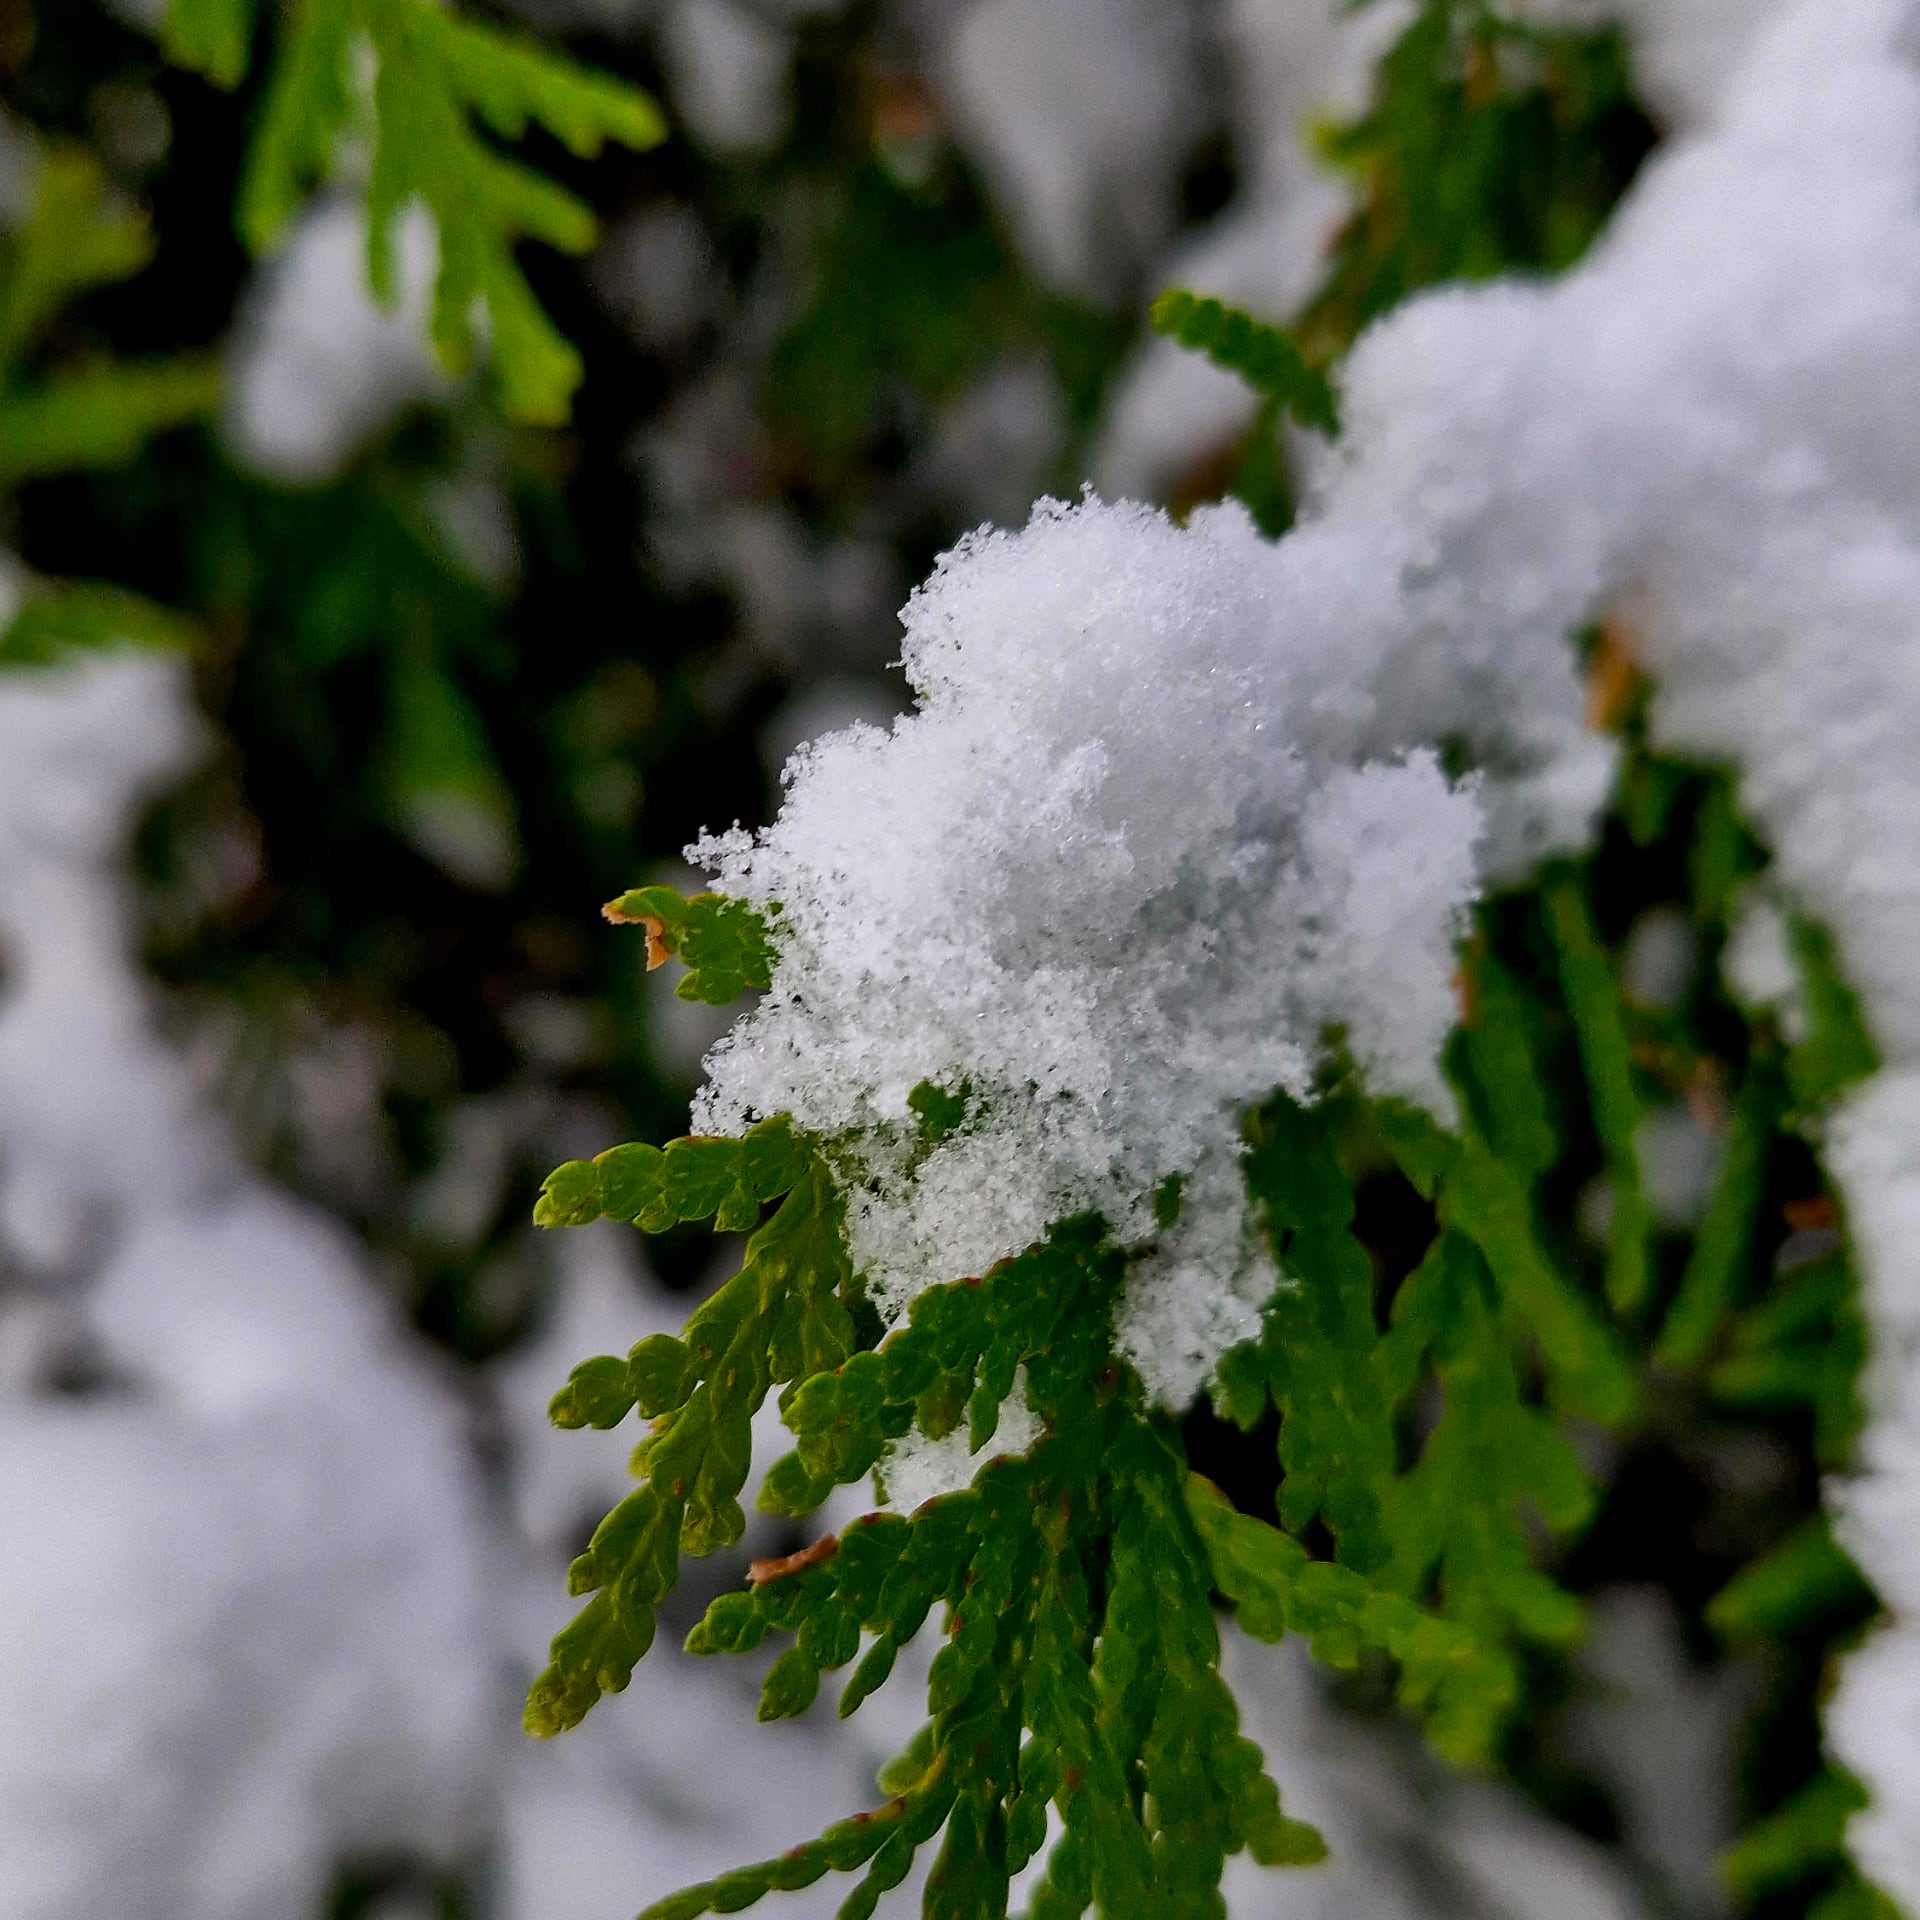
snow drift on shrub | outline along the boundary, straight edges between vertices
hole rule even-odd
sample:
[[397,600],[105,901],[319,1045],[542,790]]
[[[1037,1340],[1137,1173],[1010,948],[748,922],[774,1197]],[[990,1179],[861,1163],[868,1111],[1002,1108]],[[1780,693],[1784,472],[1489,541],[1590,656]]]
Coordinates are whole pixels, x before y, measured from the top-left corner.
[[[1133,1290],[1126,1344],[1168,1399],[1189,1395],[1222,1349],[1250,1329],[1275,1277],[1257,1238],[1243,1229],[1237,1162],[1241,1113],[1277,1086],[1306,1092],[1328,1026],[1339,1025],[1378,1083],[1441,1103],[1434,1055],[1453,1017],[1449,957],[1472,880],[1477,808],[1443,779],[1433,755],[1346,757],[1351,720],[1317,706],[1334,631],[1322,620],[1293,647],[1266,644],[1285,607],[1271,598],[1269,552],[1242,513],[1223,509],[1183,531],[1148,510],[1089,502],[1076,510],[1045,503],[1024,534],[979,536],[951,554],[907,607],[906,665],[922,705],[888,732],[854,728],[797,757],[782,818],[756,843],[737,833],[702,845],[724,888],[778,911],[782,952],[771,995],[716,1049],[695,1124],[727,1129],[776,1110],[849,1145],[853,1256],[888,1314],[928,1284],[979,1271],[1042,1236],[1050,1221],[1096,1207],[1129,1239],[1152,1232],[1155,1186],[1176,1173],[1189,1182],[1179,1221]],[[958,1126],[929,1149],[908,1100],[928,1077],[966,1105]]]
[[[891,731],[836,735],[796,758],[781,819],[756,841],[734,832],[696,849],[723,887],[778,912],[784,946],[770,995],[715,1052],[699,1124],[728,1129],[778,1109],[845,1141],[855,1254],[891,1314],[920,1286],[978,1269],[1070,1211],[1099,1206],[1125,1237],[1148,1235],[1155,1183],[1188,1175],[1185,1210],[1131,1296],[1122,1338],[1164,1398],[1189,1393],[1271,1284],[1243,1224],[1234,1168],[1237,1112],[1274,1085],[1303,1088],[1335,1027],[1375,1088],[1441,1102],[1434,1060],[1450,1021],[1451,940],[1475,879],[1513,874],[1588,832],[1609,778],[1609,750],[1584,730],[1571,635],[1630,598],[1663,746],[1739,764],[1745,805],[1775,848],[1778,878],[1835,931],[1887,1067],[1836,1121],[1832,1137],[1880,1344],[1849,1537],[1897,1618],[1843,1685],[1832,1722],[1841,1756],[1870,1774],[1876,1800],[1858,1831],[1868,1870],[1920,1903],[1920,1488],[1920,853],[1920,70],[1920,23],[1904,0],[1826,0],[1789,9],[1761,40],[1704,133],[1654,162],[1587,263],[1558,283],[1448,292],[1411,304],[1360,344],[1345,383],[1346,433],[1297,532],[1269,547],[1230,511],[1185,528],[1124,505],[1043,506],[1025,533],[976,536],[951,554],[907,608],[905,663],[921,707]],[[927,1150],[908,1103],[923,1078],[968,1101],[961,1129]],[[1442,778],[1438,748],[1481,770],[1477,789]]]

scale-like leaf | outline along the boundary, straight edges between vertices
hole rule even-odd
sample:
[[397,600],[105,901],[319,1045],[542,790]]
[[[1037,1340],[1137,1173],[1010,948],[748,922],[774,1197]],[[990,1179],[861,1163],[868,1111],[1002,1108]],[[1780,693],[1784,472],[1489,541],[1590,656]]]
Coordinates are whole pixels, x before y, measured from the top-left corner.
[[553,1641],[552,1660],[528,1696],[528,1730],[545,1735],[577,1722],[604,1692],[619,1690],[652,1639],[654,1606],[674,1583],[681,1550],[703,1555],[738,1539],[746,1521],[738,1500],[750,1466],[752,1419],[773,1383],[828,1371],[848,1355],[853,1328],[839,1296],[848,1279],[833,1190],[817,1162],[809,1162],[787,1190],[777,1213],[750,1239],[742,1269],[694,1312],[680,1343],[642,1342],[624,1364],[610,1358],[583,1363],[555,1401],[554,1418],[561,1425],[613,1425],[636,1403],[651,1409],[652,1426],[635,1453],[635,1470],[646,1482],[609,1515],[569,1572],[570,1591],[595,1596],[581,1616]]
[[[505,409],[516,418],[543,423],[563,421],[581,376],[580,356],[541,310],[513,255],[523,238],[579,253],[592,245],[596,227],[587,206],[541,174],[492,148],[474,122],[511,141],[539,125],[583,157],[610,140],[636,149],[654,145],[666,131],[658,109],[640,89],[586,69],[517,33],[465,19],[432,0],[297,0],[289,11],[242,184],[239,217],[247,242],[256,252],[271,248],[315,184],[333,174],[343,136],[363,131],[371,147],[366,186],[372,286],[384,298],[393,293],[394,222],[416,203],[433,216],[439,251],[431,333],[445,365],[461,371],[483,337]],[[223,87],[237,84],[248,64],[253,8],[239,0],[174,0],[164,31],[170,55]],[[356,72],[360,48],[372,52],[370,95]]]
[[1218,365],[1243,377],[1254,389],[1307,426],[1330,436],[1338,432],[1337,404],[1330,384],[1285,331],[1217,300],[1175,288],[1162,294],[1155,302],[1150,316],[1155,330],[1206,356]]
[[774,951],[764,919],[745,903],[709,892],[687,897],[668,885],[653,885],[627,891],[602,909],[607,919],[615,924],[640,926],[645,932],[649,971],[677,955],[689,969],[675,990],[680,998],[725,1006],[747,990],[764,990],[770,985]]
[[1312,1560],[1297,1540],[1256,1518],[1237,1512],[1216,1487],[1199,1476],[1189,1476],[1187,1503],[1207,1547],[1215,1586],[1234,1604],[1241,1627],[1256,1639],[1276,1641],[1289,1631],[1308,1637],[1316,1656],[1337,1667],[1353,1667],[1365,1649],[1385,1653],[1400,1664],[1400,1695],[1409,1705],[1426,1710],[1435,1744],[1464,1761],[1484,1759],[1503,1715],[1518,1695],[1518,1665],[1509,1650],[1342,1565]]
[[1641,1108],[1635,1084],[1618,983],[1599,944],[1579,881],[1564,871],[1549,878],[1543,888],[1543,903],[1558,955],[1561,981],[1579,1044],[1594,1122],[1606,1161],[1611,1190],[1606,1286],[1609,1303],[1625,1314],[1645,1304],[1651,1284],[1651,1216],[1642,1181],[1638,1149]]

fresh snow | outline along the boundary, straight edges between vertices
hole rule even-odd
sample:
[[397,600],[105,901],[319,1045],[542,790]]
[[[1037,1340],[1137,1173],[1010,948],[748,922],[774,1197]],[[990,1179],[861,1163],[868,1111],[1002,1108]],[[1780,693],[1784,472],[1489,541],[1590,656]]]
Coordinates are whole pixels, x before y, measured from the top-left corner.
[[[857,727],[797,756],[780,820],[756,841],[734,833],[697,848],[724,890],[780,911],[781,957],[772,992],[714,1049],[694,1125],[727,1130],[774,1111],[851,1145],[849,1227],[854,1260],[889,1317],[926,1285],[976,1272],[1039,1238],[1051,1220],[1096,1207],[1131,1239],[1149,1232],[1154,1187],[1176,1173],[1190,1183],[1179,1224],[1140,1273],[1128,1317],[1127,1348],[1168,1399],[1189,1395],[1222,1349],[1249,1331],[1275,1277],[1236,1200],[1241,1115],[1278,1085],[1306,1093],[1324,1028],[1338,1023],[1382,1086],[1444,1104],[1435,1056],[1454,1016],[1450,958],[1473,881],[1474,801],[1448,785],[1430,752],[1368,758],[1354,751],[1351,717],[1321,703],[1338,665],[1318,650],[1249,647],[1274,620],[1270,551],[1239,510],[1217,510],[1185,532],[1147,509],[1045,504],[1023,534],[978,537],[952,554],[908,605],[905,661],[922,706],[888,731]],[[974,1117],[923,1155],[908,1096],[926,1078],[968,1095]]]

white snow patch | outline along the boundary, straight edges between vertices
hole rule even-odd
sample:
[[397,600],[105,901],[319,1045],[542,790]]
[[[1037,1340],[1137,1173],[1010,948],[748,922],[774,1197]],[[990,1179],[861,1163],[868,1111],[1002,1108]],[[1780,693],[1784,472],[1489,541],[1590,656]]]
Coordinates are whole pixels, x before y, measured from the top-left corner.
[[[782,949],[772,991],[713,1052],[695,1127],[729,1131],[776,1110],[848,1143],[860,1170],[849,1211],[854,1259],[889,1317],[927,1284],[985,1270],[1064,1216],[1096,1207],[1129,1240],[1151,1233],[1151,1192],[1168,1174],[1188,1174],[1206,1198],[1235,1189],[1241,1113],[1279,1085],[1305,1092],[1325,1028],[1337,1023],[1378,1087],[1445,1104],[1434,1057],[1454,1014],[1448,978],[1459,915],[1470,893],[1478,811],[1425,751],[1365,760],[1321,700],[1325,662],[1271,645],[1270,551],[1237,510],[1214,511],[1184,531],[1146,509],[1045,503],[1024,532],[966,541],[908,604],[905,666],[921,707],[886,731],[855,727],[795,756],[781,819],[757,841],[732,833],[695,849],[725,890],[781,911]],[[1270,1259],[1235,1207],[1193,1204],[1137,1279],[1124,1340],[1158,1391],[1173,1401],[1189,1395],[1274,1283]],[[921,1158],[907,1096],[925,1078],[969,1093],[971,1121]]]
[[137,1920],[305,1920],[343,1857],[398,1848],[454,1860],[480,1845],[494,1817],[505,1644],[484,1601],[495,1559],[458,1402],[413,1352],[337,1229],[254,1182],[198,1107],[185,1068],[150,1036],[130,963],[117,873],[131,805],[191,749],[177,662],[111,659],[0,679],[0,932],[11,968],[0,1007],[0,1146],[7,1227],[31,1224],[14,1290],[0,1290],[0,1324],[55,1304],[102,1390],[52,1398],[30,1364],[11,1372],[0,1403],[0,1722],[23,1733],[0,1745],[0,1837],[9,1912],[40,1920],[113,1912]]
[[428,319],[439,254],[431,216],[418,206],[408,210],[394,228],[396,299],[390,307],[376,300],[368,277],[366,216],[357,199],[327,197],[308,210],[260,272],[237,331],[230,379],[227,430],[238,457],[271,478],[302,485],[330,480],[409,405],[444,394],[451,385],[428,340]]

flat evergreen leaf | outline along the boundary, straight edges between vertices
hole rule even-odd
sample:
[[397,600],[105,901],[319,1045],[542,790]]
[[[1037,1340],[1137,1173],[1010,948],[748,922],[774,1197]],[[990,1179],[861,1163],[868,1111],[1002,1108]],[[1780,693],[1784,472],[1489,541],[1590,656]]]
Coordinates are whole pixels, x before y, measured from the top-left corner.
[[847,1278],[834,1195],[816,1162],[787,1192],[778,1212],[749,1241],[742,1269],[698,1309],[674,1347],[643,1342],[625,1364],[602,1362],[568,1384],[559,1410],[569,1418],[623,1417],[628,1396],[644,1391],[657,1410],[635,1462],[646,1483],[612,1512],[569,1572],[572,1593],[595,1595],[585,1613],[553,1641],[551,1665],[535,1682],[527,1710],[530,1729],[548,1733],[574,1723],[631,1670],[630,1648],[651,1643],[654,1606],[675,1582],[680,1551],[707,1554],[738,1539],[746,1521],[738,1499],[750,1469],[752,1417],[775,1382],[830,1369],[845,1359],[852,1345],[852,1328],[838,1295]]
[[1440,1413],[1417,1460],[1394,1486],[1388,1518],[1394,1552],[1381,1583],[1412,1596],[1436,1585],[1440,1610],[1491,1642],[1517,1636],[1558,1645],[1577,1634],[1582,1616],[1578,1602],[1535,1568],[1530,1513],[1560,1533],[1583,1525],[1593,1508],[1593,1490],[1579,1458],[1552,1421],[1523,1394],[1501,1294],[1480,1248],[1461,1232],[1449,1231],[1441,1240],[1396,1303],[1395,1328],[1382,1352],[1402,1383],[1413,1378],[1412,1353],[1428,1347],[1440,1396]]
[[1562,986],[1573,1018],[1593,1113],[1612,1188],[1607,1285],[1608,1299],[1618,1312],[1630,1312],[1645,1304],[1651,1283],[1650,1244],[1652,1220],[1642,1184],[1637,1141],[1642,1114],[1635,1086],[1619,987],[1597,940],[1579,880],[1564,870],[1543,884],[1543,904],[1558,956]]
[[[886,1781],[915,1812],[870,1853],[829,1837],[784,1857],[811,1872],[873,1865],[846,1908],[859,1915],[904,1874],[916,1847],[945,1828],[928,1884],[927,1913],[1004,1915],[1010,1879],[1043,1845],[1051,1805],[1063,1822],[1034,1910],[1184,1914],[1211,1897],[1225,1856],[1244,1847],[1272,1862],[1317,1858],[1319,1837],[1285,1817],[1220,1677],[1208,1558],[1186,1508],[1178,1449],[1112,1362],[1105,1319],[1126,1271],[1093,1222],[1079,1222],[977,1281],[929,1290],[880,1349],[836,1358],[799,1378],[782,1400],[808,1473],[849,1478],[924,1391],[930,1370],[1009,1380],[1023,1366],[1045,1431],[1027,1456],[989,1461],[967,1489],[929,1501],[909,1516],[875,1515],[785,1561],[756,1566],[750,1591],[716,1599],[688,1642],[697,1653],[748,1650],[776,1630],[796,1636],[769,1673],[762,1712],[785,1715],[810,1703],[822,1671],[857,1662],[842,1711],[879,1685],[934,1606],[945,1606],[948,1630],[929,1674],[933,1722]],[[732,1909],[787,1881],[753,1868],[661,1904],[660,1914]],[[695,1360],[745,1335],[739,1311],[709,1302],[686,1335]],[[579,1583],[598,1584],[648,1531],[613,1516]],[[674,1435],[647,1448],[648,1492],[681,1484],[661,1479]],[[1084,1556],[1112,1549],[1100,1612]]]
[[1280,1266],[1290,1282],[1268,1304],[1257,1354],[1267,1389],[1280,1414],[1281,1516],[1290,1530],[1302,1531],[1318,1514],[1337,1536],[1342,1560],[1367,1571],[1387,1557],[1383,1501],[1394,1471],[1396,1446],[1390,1406],[1374,1362],[1379,1333],[1373,1310],[1374,1266],[1352,1231],[1353,1189],[1335,1151],[1329,1107],[1307,1109],[1283,1095],[1263,1109],[1246,1166],[1249,1193],[1264,1205]]
[[567,1383],[548,1405],[551,1424],[564,1429],[592,1426],[604,1430],[617,1425],[636,1404],[630,1363],[614,1356],[598,1356],[575,1365]]
[[1533,1011],[1512,974],[1487,954],[1479,952],[1463,963],[1470,1011],[1458,1035],[1459,1069],[1477,1127],[1496,1156],[1530,1184],[1554,1165],[1560,1151],[1536,1057],[1532,1031]]
[[390,671],[384,759],[385,782],[395,822],[420,851],[458,879],[486,891],[497,891],[509,882],[520,857],[515,804],[478,708],[452,671],[425,646],[409,644],[396,648]]
[[795,1646],[787,1650],[775,1663],[763,1684],[757,1717],[763,1722],[797,1716],[811,1705],[818,1691],[820,1666],[803,1647]]
[[1715,1630],[1730,1639],[1783,1638],[1805,1630],[1811,1623],[1843,1614],[1859,1615],[1873,1607],[1873,1596],[1850,1556],[1835,1542],[1825,1514],[1816,1514],[1764,1557],[1747,1565],[1708,1605],[1706,1617]]
[[18,363],[45,326],[77,293],[130,278],[148,263],[154,248],[146,218],[113,196],[98,163],[83,149],[58,143],[37,157],[32,207],[0,247],[0,371],[11,380]]
[[[352,66],[361,28],[352,8],[335,0],[304,0],[284,14],[279,43],[239,185],[235,219],[244,243],[257,255],[272,250],[316,183],[329,177],[343,133],[360,131],[365,115],[361,79]],[[388,257],[384,235],[377,250],[383,267]]]
[[783,1195],[805,1178],[813,1151],[783,1116],[763,1123],[738,1138],[684,1137],[663,1149],[630,1142],[607,1150],[590,1161],[566,1162],[547,1177],[534,1212],[535,1224],[549,1227],[585,1224],[602,1216],[629,1221],[654,1234],[676,1225],[713,1216],[722,1231],[740,1231],[757,1223],[764,1204]]
[[670,887],[658,885],[630,890],[606,906],[604,914],[613,923],[639,925],[646,934],[649,971],[678,955],[689,970],[676,989],[679,997],[724,1006],[747,990],[765,990],[771,983],[773,952],[764,921],[750,906],[711,892],[687,897]]
[[1737,885],[1763,862],[1764,856],[1741,820],[1731,776],[1721,771],[1710,780],[1696,810],[1692,840],[1688,849],[1689,879],[1695,917],[1704,924],[1726,921]]
[[75,651],[94,651],[122,646],[186,652],[199,645],[199,635],[189,622],[137,595],[101,583],[63,582],[38,585],[29,593],[0,638],[0,665],[20,666],[46,664]]
[[1688,786],[1689,770],[1672,761],[1637,753],[1623,771],[1619,800],[1623,823],[1634,846],[1642,849],[1656,844],[1666,830]]
[[1750,1080],[1735,1111],[1718,1180],[1657,1343],[1654,1356],[1664,1366],[1681,1369],[1696,1366],[1706,1354],[1740,1292],[1750,1264],[1770,1144],[1779,1111],[1778,1096],[1758,1072]]
[[1865,1880],[1851,1865],[1842,1868],[1829,1888],[1808,1911],[1808,1920],[1903,1920],[1903,1909],[1880,1889]]
[[1358,120],[1318,130],[1320,155],[1350,179],[1356,208],[1335,240],[1323,284],[1297,322],[1297,332],[1315,347],[1342,351],[1374,319],[1423,286],[1521,271],[1555,272],[1571,264],[1592,241],[1655,136],[1634,97],[1626,43],[1617,29],[1552,28],[1474,0],[1421,0],[1376,68],[1372,100]]
[[1806,1036],[1788,1055],[1788,1078],[1795,1101],[1803,1110],[1821,1106],[1878,1067],[1879,1059],[1857,999],[1845,980],[1830,936],[1813,921],[1797,916],[1792,927],[1793,954],[1800,974],[1807,1026]]
[[[589,209],[547,178],[491,148],[474,122],[510,140],[539,125],[584,157],[610,140],[641,149],[664,137],[664,121],[647,95],[499,27],[464,20],[431,0],[297,0],[286,24],[242,184],[239,214],[243,234],[255,252],[270,249],[312,186],[333,173],[344,134],[362,130],[371,148],[367,184],[370,277],[383,298],[392,290],[393,222],[415,203],[432,215],[440,245],[432,333],[445,365],[460,372],[484,336],[504,407],[515,418],[548,425],[564,420],[582,372],[577,354],[539,307],[513,255],[522,238],[579,253],[591,245],[595,229]],[[230,88],[246,70],[251,9],[240,0],[174,0],[164,32],[172,56]],[[355,76],[357,47],[374,56],[370,97]]]
[[1161,294],[1152,307],[1151,320],[1155,330],[1240,375],[1257,391],[1291,413],[1301,424],[1331,436],[1339,432],[1337,407],[1332,388],[1285,331],[1211,298],[1176,289]]
[[1401,1664],[1400,1691],[1407,1704],[1426,1709],[1436,1744],[1458,1759],[1483,1760],[1502,1717],[1518,1695],[1518,1671],[1513,1657],[1502,1647],[1343,1566],[1312,1560],[1298,1542],[1259,1519],[1237,1512],[1213,1484],[1194,1474],[1186,1483],[1186,1500],[1208,1552],[1214,1584],[1235,1604],[1241,1626],[1256,1639],[1276,1641],[1288,1630],[1308,1636],[1319,1656],[1350,1667],[1364,1648],[1385,1653]]
[[163,19],[162,38],[168,57],[181,66],[202,74],[218,86],[229,89],[237,85],[248,67],[257,11],[256,0],[174,0]]
[[1795,1885],[1843,1860],[1845,1826],[1851,1815],[1867,1806],[1867,1795],[1856,1779],[1838,1770],[1826,1770],[1768,1818],[1749,1829],[1722,1861],[1722,1873],[1738,1898],[1745,1901]]
[[968,1117],[969,1101],[967,1090],[951,1091],[924,1080],[909,1092],[908,1105],[915,1114],[924,1140],[930,1146],[937,1145],[960,1128]]
[[934,1725],[929,1721],[918,1730],[906,1749],[879,1769],[875,1782],[883,1793],[891,1796],[911,1790],[923,1781],[933,1760],[934,1752]]
[[739,1870],[653,1903],[638,1920],[694,1920],[708,1912],[732,1913],[753,1904],[770,1891],[804,1889],[829,1871],[852,1872],[864,1866],[894,1839],[903,1838],[914,1848],[935,1832],[952,1804],[953,1790],[938,1760],[917,1793],[899,1797],[874,1812],[855,1816],[830,1828],[816,1840],[772,1860]]
[[1723,1357],[1708,1376],[1711,1390],[1725,1404],[1754,1409],[1806,1406],[1814,1413],[1816,1453],[1823,1466],[1843,1466],[1863,1415],[1857,1386],[1867,1350],[1867,1330],[1857,1301],[1857,1283],[1845,1259],[1837,1254],[1802,1267],[1776,1285],[1776,1291],[1733,1321]]
[[1570,1408],[1613,1423],[1626,1419],[1636,1404],[1639,1389],[1615,1338],[1578,1289],[1556,1267],[1540,1243],[1534,1224],[1531,1198],[1516,1171],[1477,1142],[1452,1140],[1427,1115],[1397,1103],[1383,1103],[1377,1110],[1383,1141],[1411,1181],[1436,1200],[1442,1224],[1453,1227],[1479,1250],[1516,1325],[1536,1340],[1556,1396]]
[[663,141],[667,125],[657,105],[645,94],[627,84],[584,67],[524,37],[490,24],[445,13],[436,24],[440,50],[466,101],[494,132],[508,139],[519,139],[531,123],[543,126],[580,158],[592,158],[609,139],[637,151]]
[[221,373],[215,360],[184,359],[144,363],[116,361],[85,370],[59,373],[28,386],[0,394],[0,486],[10,486],[33,476],[123,465],[132,460],[156,434],[212,414],[220,403]]

